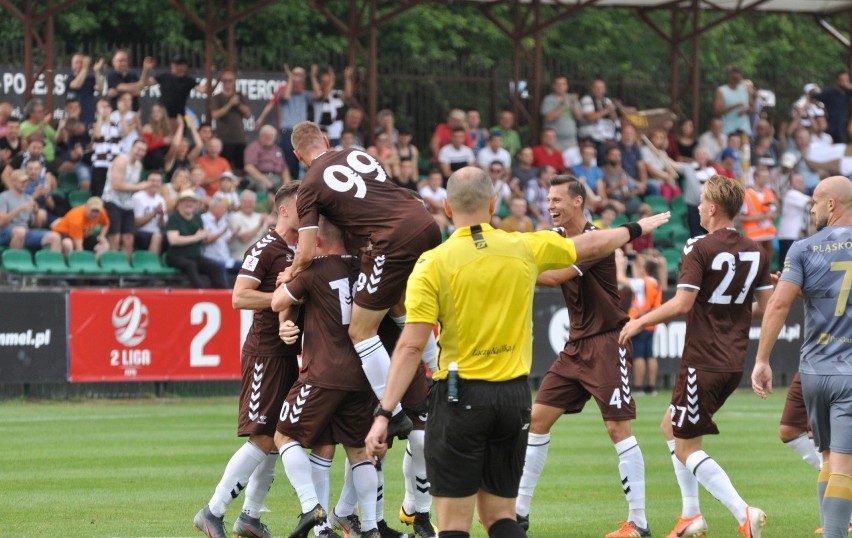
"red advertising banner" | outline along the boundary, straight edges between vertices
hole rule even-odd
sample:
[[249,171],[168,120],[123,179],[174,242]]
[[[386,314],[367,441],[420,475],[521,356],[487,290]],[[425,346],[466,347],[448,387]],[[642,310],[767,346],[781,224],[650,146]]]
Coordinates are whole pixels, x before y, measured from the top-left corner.
[[69,294],[69,380],[73,382],[194,380],[227,380],[240,378],[240,350],[242,341],[251,321],[251,311],[237,311],[232,308],[230,291],[224,290],[141,290],[71,290]]

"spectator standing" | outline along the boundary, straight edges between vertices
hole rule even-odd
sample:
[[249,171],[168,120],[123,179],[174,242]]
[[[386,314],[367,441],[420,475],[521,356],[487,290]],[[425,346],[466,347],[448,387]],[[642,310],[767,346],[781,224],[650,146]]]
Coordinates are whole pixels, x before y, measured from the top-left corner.
[[[172,138],[172,148],[167,152],[164,167],[165,175],[165,179],[170,179],[176,170],[180,168],[189,169],[193,167],[203,148],[203,144],[194,119],[189,116],[182,116],[177,123],[177,127]],[[183,136],[187,126],[189,127],[192,144],[190,146],[190,140]]]
[[60,121],[57,128],[56,147],[56,159],[54,165],[57,174],[72,173],[76,175],[79,189],[87,192],[90,188],[91,170],[88,164],[83,159],[86,149],[90,147],[91,139],[88,126],[80,120],[80,103],[74,99],[67,99],[64,112],[64,116]]
[[[344,126],[344,107],[351,102],[354,91],[354,69],[348,66],[344,71],[344,90],[335,89],[336,76],[334,70],[331,66],[317,78],[318,70],[317,65],[312,65],[310,74],[313,88],[313,116],[314,120],[329,139],[332,146],[336,146],[339,142]],[[391,130],[390,135],[395,138],[392,126],[393,115],[391,112]]]
[[618,111],[616,103],[606,96],[606,83],[600,79],[593,80],[590,94],[583,97],[581,101],[581,106],[585,123],[580,130],[580,137],[591,139],[595,144],[598,160],[603,162],[607,145],[616,141],[618,130]]
[[243,120],[250,117],[252,113],[248,99],[245,95],[236,92],[236,77],[233,71],[227,70],[220,73],[220,80],[222,91],[212,97],[211,106],[211,114],[216,123],[215,135],[223,142],[222,156],[227,159],[233,168],[239,170],[244,170],[244,153],[247,141]]
[[104,81],[103,70],[105,62],[103,58],[99,58],[92,67],[91,57],[78,53],[73,55],[71,61],[72,77],[68,83],[65,94],[66,100],[75,99],[81,104],[80,119],[86,126],[95,123],[95,90],[102,91]]
[[143,190],[133,193],[132,198],[135,230],[134,237],[134,248],[138,250],[148,250],[159,255],[162,250],[162,229],[166,222],[167,210],[166,201],[160,193],[162,188],[163,174],[161,170],[155,170],[148,173],[146,177],[147,187]]
[[749,118],[754,106],[754,88],[751,81],[743,81],[742,74],[739,68],[730,67],[727,72],[727,82],[717,88],[714,100],[714,113],[720,117],[722,122],[721,132],[728,136],[736,131],[741,131],[751,136],[751,124]]
[[542,101],[540,111],[544,121],[544,127],[553,129],[556,133],[556,145],[563,153],[570,148],[579,153],[577,119],[584,117],[579,101],[578,95],[574,93],[568,94],[570,86],[566,76],[556,76],[552,82],[552,93],[548,94]]
[[184,190],[179,196],[176,211],[169,216],[166,226],[166,230],[169,247],[166,256],[166,260],[169,265],[179,270],[189,278],[191,286],[195,288],[205,288],[204,283],[201,278],[202,273],[208,277],[212,288],[227,289],[228,285],[224,271],[219,263],[206,257],[202,253],[202,246],[210,234],[204,228],[201,217],[197,210],[198,206],[198,199],[192,190]]
[[596,151],[593,145],[585,145],[581,150],[581,163],[577,164],[572,167],[572,172],[575,177],[582,180],[594,193],[598,193],[598,183],[603,177],[603,171],[596,163]]
[[455,132],[460,128],[464,135],[461,144],[471,149],[473,145],[470,133],[467,129],[465,112],[460,109],[452,109],[448,115],[445,123],[441,123],[437,125],[433,133],[430,143],[430,147],[434,161],[440,162],[439,154],[442,149],[453,142]]
[[413,161],[415,169],[418,167],[419,157],[419,149],[412,142],[412,134],[410,128],[402,126],[397,129],[398,135],[398,139],[396,145],[397,152],[399,156],[400,161]]
[[516,165],[511,167],[511,177],[516,178],[520,181],[521,185],[527,185],[531,180],[535,180],[538,175],[539,169],[533,165],[534,155],[531,147],[523,147],[517,153]]
[[779,252],[778,261],[779,267],[783,268],[787,253],[794,242],[803,237],[804,232],[808,230],[810,197],[805,194],[804,180],[800,174],[793,173],[790,177],[789,188],[784,195],[781,204],[781,216],[777,232],[777,236],[779,240]]
[[179,115],[186,114],[186,103],[193,90],[203,94],[208,93],[212,87],[211,80],[202,85],[193,77],[188,75],[188,62],[182,54],[177,54],[172,57],[169,71],[158,74],[153,80],[146,81],[149,86],[155,82],[160,84],[160,97],[159,102],[164,105],[173,127],[175,127]]
[[108,237],[111,250],[117,250],[121,248],[130,260],[134,247],[135,222],[133,198],[133,193],[147,189],[149,185],[148,181],[141,181],[142,161],[146,153],[147,143],[140,139],[135,141],[128,155],[119,155],[113,160],[108,172],[103,197],[110,222]]
[[824,105],[826,113],[828,125],[827,132],[838,143],[847,141],[847,125],[849,110],[849,103],[852,98],[852,85],[848,71],[838,71],[835,76],[835,86],[819,92],[815,92],[813,98],[819,101]]
[[305,70],[301,67],[295,67],[291,72],[289,64],[285,63],[284,68],[286,82],[277,89],[270,103],[265,106],[255,125],[262,125],[266,117],[274,107],[277,112],[277,127],[279,131],[279,143],[282,149],[292,179],[299,179],[299,162],[293,151],[291,136],[293,128],[296,124],[308,120],[308,107],[314,102],[314,95],[305,88]]
[[112,161],[120,153],[119,144],[121,137],[121,124],[112,122],[112,108],[108,99],[101,97],[96,104],[97,117],[92,132],[93,151],[92,158],[92,170],[91,191],[93,196],[99,196],[103,194],[107,177]]
[[793,104],[791,110],[791,119],[790,128],[795,129],[801,127],[811,128],[815,117],[819,115],[824,115],[825,112],[823,103],[813,97],[822,91],[816,83],[808,83],[803,86],[802,94]]
[[126,51],[118,49],[114,54],[112,60],[112,65],[113,69],[107,76],[107,95],[111,100],[110,104],[113,109],[117,109],[117,98],[120,93],[130,92],[132,99],[132,110],[139,111],[139,97],[146,86],[149,85],[149,75],[155,64],[153,58],[149,57],[144,58],[141,75],[137,75],[129,70],[128,56]]
[[544,166],[538,170],[538,175],[534,180],[530,180],[526,183],[525,198],[528,204],[529,211],[533,218],[538,229],[546,229],[553,225],[549,211],[547,198],[550,187],[550,180],[556,173],[555,169],[551,166]]
[[[62,252],[67,257],[70,252],[75,251],[89,250],[94,252],[97,258],[104,251],[109,250],[109,243],[106,237],[109,226],[109,220],[102,200],[98,197],[90,197],[85,204],[71,209],[62,217],[53,222],[51,230],[61,236]],[[99,232],[95,235],[97,228],[100,227]]]

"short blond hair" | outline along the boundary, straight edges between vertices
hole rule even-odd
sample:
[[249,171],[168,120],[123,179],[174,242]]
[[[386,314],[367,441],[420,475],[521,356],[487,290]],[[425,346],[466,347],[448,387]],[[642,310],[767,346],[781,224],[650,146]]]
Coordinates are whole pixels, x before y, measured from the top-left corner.
[[741,210],[743,204],[745,193],[743,186],[737,181],[717,174],[708,179],[704,186],[704,196],[707,201],[717,206],[731,219],[735,218]]
[[299,123],[295,126],[291,135],[291,142],[294,149],[300,153],[304,154],[311,149],[325,149],[324,136],[318,125],[309,121]]

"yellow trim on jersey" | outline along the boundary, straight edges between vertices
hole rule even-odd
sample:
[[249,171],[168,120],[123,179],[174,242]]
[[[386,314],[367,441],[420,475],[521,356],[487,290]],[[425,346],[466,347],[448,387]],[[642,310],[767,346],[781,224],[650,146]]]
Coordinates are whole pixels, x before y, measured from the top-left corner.
[[551,231],[528,233],[507,233],[482,223],[480,233],[471,234],[471,226],[456,230],[446,242],[422,255],[409,278],[406,294],[407,322],[437,324],[441,327],[439,339],[439,371],[433,374],[434,379],[446,379],[448,363],[458,362],[460,378],[495,382],[511,380],[529,374],[532,360],[532,308],[536,277],[543,271],[571,266],[577,260],[574,242]]

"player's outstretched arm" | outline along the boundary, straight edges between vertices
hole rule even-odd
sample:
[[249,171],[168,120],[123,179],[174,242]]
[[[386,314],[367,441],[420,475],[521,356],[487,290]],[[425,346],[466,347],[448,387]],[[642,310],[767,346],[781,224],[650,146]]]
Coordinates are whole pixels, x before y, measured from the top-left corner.
[[646,326],[659,324],[681,315],[685,314],[691,310],[697,297],[697,290],[689,288],[678,288],[674,297],[664,303],[658,308],[651,311],[637,319],[629,321],[622,329],[619,336],[619,343],[623,345],[630,341],[630,339],[640,333]]
[[770,365],[770,355],[794,299],[802,291],[799,286],[788,281],[779,281],[766,306],[761,326],[761,331],[754,367],[751,378],[753,391],[760,397],[765,399],[767,393],[772,393],[772,371]]
[[[626,226],[620,226],[616,228],[607,230],[597,230],[572,237],[574,243],[578,261],[598,258],[607,255],[637,237],[651,232],[669,221],[671,212],[665,212],[642,219],[636,223],[630,223]],[[632,237],[631,227],[642,232]]]

